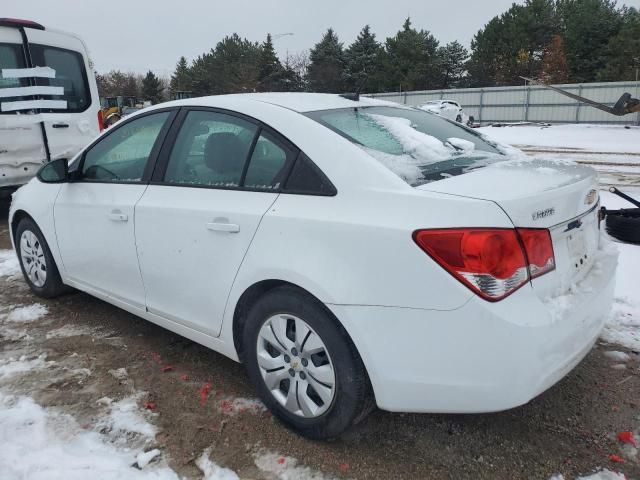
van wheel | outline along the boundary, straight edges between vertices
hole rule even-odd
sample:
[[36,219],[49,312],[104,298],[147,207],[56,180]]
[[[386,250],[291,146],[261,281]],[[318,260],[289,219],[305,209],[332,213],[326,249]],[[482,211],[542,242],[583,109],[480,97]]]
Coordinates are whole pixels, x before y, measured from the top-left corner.
[[250,310],[243,331],[243,359],[249,375],[261,399],[274,415],[288,427],[306,437],[314,439],[325,439],[338,436],[370,412],[374,404],[365,368],[353,344],[344,330],[320,302],[306,293],[291,287],[280,287],[269,292],[259,299]]
[[15,235],[15,243],[22,272],[27,283],[33,293],[40,297],[47,298],[52,298],[67,292],[71,289],[63,284],[59,272],[43,234],[33,220],[24,217],[19,223]]

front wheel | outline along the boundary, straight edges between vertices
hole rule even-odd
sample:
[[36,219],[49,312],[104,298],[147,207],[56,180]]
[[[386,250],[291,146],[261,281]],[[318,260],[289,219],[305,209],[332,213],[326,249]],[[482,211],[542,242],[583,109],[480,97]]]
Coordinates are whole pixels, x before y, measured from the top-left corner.
[[369,413],[373,406],[367,374],[360,358],[348,335],[321,303],[306,293],[291,287],[281,287],[269,292],[257,301],[248,314],[243,336],[244,360],[249,375],[263,401],[276,417],[286,425],[304,436],[315,439],[324,439],[338,436]]
[[24,218],[19,222],[15,234],[15,243],[20,264],[25,280],[34,294],[44,298],[52,298],[68,291],[69,287],[63,284],[58,270],[50,250],[44,236],[34,221],[29,218]]

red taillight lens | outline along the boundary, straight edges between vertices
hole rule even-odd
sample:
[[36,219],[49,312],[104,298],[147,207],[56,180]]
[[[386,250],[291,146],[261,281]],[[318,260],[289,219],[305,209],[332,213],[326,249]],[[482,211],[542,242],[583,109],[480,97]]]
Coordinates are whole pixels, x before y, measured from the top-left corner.
[[530,273],[532,278],[538,277],[555,269],[555,260],[552,241],[549,230],[545,229],[533,229],[519,228],[517,230],[523,244],[528,261]]
[[506,229],[461,228],[459,229],[417,230],[412,237],[419,247],[456,278],[477,294],[490,301],[495,301],[505,298],[523,285],[531,278],[535,278],[555,269],[555,260],[550,232],[546,229]]
[[477,294],[490,301],[496,301],[504,298],[526,283],[529,278],[526,258],[516,231],[512,229],[492,229],[471,228],[459,229],[419,230],[414,233],[414,239],[418,246],[456,278]]
[[101,133],[104,129],[104,123],[103,114],[101,110],[99,110],[97,114],[97,115],[99,130]]

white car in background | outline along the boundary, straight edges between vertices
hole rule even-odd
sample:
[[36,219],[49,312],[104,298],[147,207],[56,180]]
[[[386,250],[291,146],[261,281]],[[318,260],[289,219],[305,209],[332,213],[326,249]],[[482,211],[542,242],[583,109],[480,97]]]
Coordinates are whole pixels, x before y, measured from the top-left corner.
[[423,110],[431,112],[444,117],[450,120],[465,124],[465,125],[473,123],[474,119],[466,115],[459,103],[451,100],[433,100],[435,101],[430,101],[418,107]]
[[75,35],[47,28],[33,21],[0,18],[0,198],[9,194],[21,185],[29,181],[43,164],[61,158],[71,158],[91,140],[97,136],[101,128],[100,106],[95,78],[84,43]]
[[75,287],[244,363],[261,399],[284,424],[313,439],[338,436],[375,407],[398,412],[483,412],[503,410],[524,404],[564,377],[589,351],[599,335],[612,300],[616,257],[601,251],[596,172],[587,166],[509,158],[503,149],[472,130],[416,109],[370,99],[357,99],[325,94],[284,93],[215,96],[176,101],[150,107],[121,120],[70,161],[52,161],[14,195],[9,216],[12,237],[27,284],[36,295],[51,298]]

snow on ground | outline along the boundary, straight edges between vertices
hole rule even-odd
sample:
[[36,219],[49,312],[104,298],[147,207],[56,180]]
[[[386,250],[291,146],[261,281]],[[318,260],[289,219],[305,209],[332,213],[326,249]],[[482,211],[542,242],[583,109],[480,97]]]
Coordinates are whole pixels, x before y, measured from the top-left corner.
[[211,461],[210,458],[211,448],[207,448],[196,461],[196,465],[204,473],[203,480],[239,480],[238,475],[230,469],[224,468]]
[[13,308],[7,315],[5,320],[9,322],[22,323],[30,322],[39,319],[48,313],[47,307],[41,304],[36,303],[31,305]]
[[12,277],[20,274],[21,272],[17,256],[13,250],[6,250],[2,249],[0,252],[0,277]]
[[628,127],[617,125],[601,125],[577,124],[542,126],[538,125],[524,124],[501,127],[483,127],[476,130],[500,142],[508,144],[524,149],[557,150],[565,152],[579,152],[583,151],[599,153],[608,152],[622,154],[635,153],[640,155],[640,127],[632,126]]
[[[615,301],[601,337],[609,343],[617,344],[635,351],[640,351],[640,295],[638,291],[637,277],[640,270],[640,246],[633,245],[616,242],[616,245],[620,252],[617,273],[615,296]],[[625,208],[631,206],[628,202],[606,191],[601,191],[601,202],[609,208]]]
[[[603,470],[591,475],[578,477],[576,480],[628,480],[623,474],[610,471],[611,470],[604,469]],[[548,480],[565,480],[565,477],[562,475],[554,475]]]
[[279,480],[328,480],[332,478],[322,473],[305,466],[300,465],[297,459],[286,456],[282,456],[276,453],[267,451],[259,451],[254,456],[254,460],[257,467],[262,471],[272,475]]

